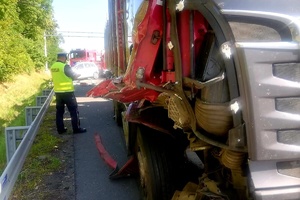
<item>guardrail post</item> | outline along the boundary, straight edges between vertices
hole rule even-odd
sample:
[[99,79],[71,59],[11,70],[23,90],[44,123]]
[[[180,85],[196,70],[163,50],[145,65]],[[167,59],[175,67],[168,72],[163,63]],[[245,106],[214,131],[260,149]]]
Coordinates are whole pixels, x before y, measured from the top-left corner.
[[50,92],[51,94],[52,89],[44,89],[42,92],[42,96],[49,96]]
[[42,106],[48,97],[49,96],[37,96],[36,99],[36,106]]
[[26,107],[25,110],[25,118],[26,126],[30,126],[31,124],[32,123],[39,112],[41,108],[41,106],[33,106],[31,107]]
[[7,163],[9,162],[16,150],[24,136],[27,132],[29,128],[29,126],[20,126],[16,127],[6,127],[5,130],[6,147],[6,151]]

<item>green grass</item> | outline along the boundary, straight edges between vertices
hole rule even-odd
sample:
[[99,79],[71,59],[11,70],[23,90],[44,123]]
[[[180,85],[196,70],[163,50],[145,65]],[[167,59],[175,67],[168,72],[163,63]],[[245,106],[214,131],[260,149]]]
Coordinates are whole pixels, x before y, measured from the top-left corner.
[[30,106],[35,106],[36,100],[36,96],[41,95],[42,90],[48,87],[50,78],[49,74],[43,73],[33,73],[30,75],[20,75],[15,77],[14,81],[4,83],[0,83],[0,138],[0,169],[1,175],[7,163],[6,158],[5,130],[6,127],[21,126],[25,126],[25,107]]
[[[35,140],[25,161],[23,169],[19,175],[19,178],[17,182],[17,186],[22,186],[20,187],[15,187],[15,193],[22,193],[22,191],[33,190],[36,186],[42,179],[43,176],[57,170],[61,167],[61,161],[51,153],[58,151],[59,146],[63,141],[63,139],[57,137],[53,134],[53,130],[55,130],[55,107],[52,103],[47,112],[43,120],[42,125],[39,130],[36,136]],[[21,187],[21,191],[17,191],[20,189]]]
[[[56,153],[59,153],[61,146],[65,143],[64,139],[57,137],[56,133],[55,118],[55,98],[53,98],[44,117],[41,125],[24,163],[22,170],[19,175],[13,191],[15,199],[26,199],[26,191],[35,191],[36,188],[42,180],[45,175],[48,175],[58,170],[62,167],[62,162]],[[6,166],[5,127],[20,126],[25,126],[25,107],[30,106],[36,106],[36,97],[41,95],[43,89],[49,88],[50,75],[39,73],[33,73],[35,74],[16,77],[15,81],[8,83],[0,83],[0,121],[1,125],[0,134],[0,172],[2,173]],[[44,194],[40,194],[42,200]]]
[[[63,144],[66,140],[57,136],[56,132],[55,121],[55,98],[54,97],[43,119],[42,124],[40,127],[33,144],[26,159],[13,190],[11,199],[32,199],[29,194],[36,193],[36,188],[39,187],[44,177],[52,173],[61,169],[63,162],[57,155],[61,149],[60,149]],[[38,193],[38,199],[44,199],[45,191],[41,192],[43,193]]]

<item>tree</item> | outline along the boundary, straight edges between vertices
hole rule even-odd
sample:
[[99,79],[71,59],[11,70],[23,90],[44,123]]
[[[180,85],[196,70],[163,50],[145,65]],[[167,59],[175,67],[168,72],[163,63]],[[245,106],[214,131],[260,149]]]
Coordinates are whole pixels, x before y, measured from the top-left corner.
[[[57,26],[53,16],[52,0],[20,0],[18,3],[18,8],[20,11],[19,17],[25,26],[22,35],[27,38],[31,40],[31,45],[29,42],[28,46],[28,53],[30,54],[31,58],[36,64],[36,69],[41,69],[48,58],[44,58],[44,34],[50,32],[54,32]],[[47,40],[47,47],[50,43],[50,46],[55,45],[53,46],[58,46],[58,40]]]
[[19,19],[16,5],[17,1],[15,0],[0,0],[0,36],[1,40],[0,45],[1,52],[0,59],[0,81],[4,81],[9,79],[14,74],[23,72],[30,71],[33,65],[32,61],[28,55],[26,49],[24,45],[24,39],[21,33],[24,27],[22,23]]
[[56,33],[57,24],[56,23],[53,16],[52,0],[0,0],[0,82],[8,80],[16,74],[25,73],[23,72],[29,73],[33,70],[39,70],[44,67],[46,60],[50,60],[54,59],[54,56],[59,48],[60,38],[52,38],[46,41],[51,50],[48,58],[45,57],[44,50],[44,33]]

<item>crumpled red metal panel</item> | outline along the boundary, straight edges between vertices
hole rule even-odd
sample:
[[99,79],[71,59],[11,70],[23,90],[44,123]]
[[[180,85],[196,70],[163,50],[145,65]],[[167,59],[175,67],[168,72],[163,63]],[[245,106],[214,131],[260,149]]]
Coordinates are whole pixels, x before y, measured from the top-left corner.
[[[134,41],[134,49],[136,52],[134,59],[131,66],[129,66],[124,76],[124,82],[128,85],[134,84],[134,86],[137,79],[136,74],[139,68],[144,68],[144,81],[147,82],[154,78],[158,74],[154,74],[153,70],[157,55],[160,45],[162,37],[163,23],[163,9],[162,5],[157,4],[157,0],[153,0],[149,2],[149,6],[145,17],[138,27],[136,37]],[[159,32],[159,36],[156,36],[157,32]],[[155,43],[154,42],[154,38],[156,38]]]
[[155,101],[159,93],[153,90],[143,88],[129,87],[123,87],[121,91],[117,92],[111,92],[105,95],[104,97],[114,99],[124,103],[129,103],[134,101],[143,99],[147,100],[151,102]]
[[136,74],[139,69],[142,68],[144,72],[143,77],[143,82],[150,84],[161,84],[161,79],[160,81],[161,74],[155,74],[154,70],[154,65],[161,41],[162,36],[163,24],[163,9],[162,5],[158,4],[156,0],[149,0],[149,4],[146,15],[137,28],[136,38],[133,40],[134,44],[135,57],[126,71],[123,78],[121,83],[115,83],[111,80],[106,80],[102,82],[96,86],[87,93],[87,96],[111,98],[124,103],[144,99],[151,101],[151,102],[155,100],[159,94],[159,93],[150,89],[142,88],[137,88],[136,83],[137,79]]
[[126,86],[120,89],[114,84],[112,80],[105,80],[95,87],[88,91],[86,95],[92,97],[98,97],[109,98],[117,100],[121,102],[126,103],[132,102],[136,100],[145,99],[151,102],[155,101],[159,93],[153,90],[128,86]]
[[103,81],[93,88],[86,93],[86,96],[93,97],[100,97],[107,94],[108,93],[115,91],[119,91],[119,89],[113,84],[112,80],[107,80]]

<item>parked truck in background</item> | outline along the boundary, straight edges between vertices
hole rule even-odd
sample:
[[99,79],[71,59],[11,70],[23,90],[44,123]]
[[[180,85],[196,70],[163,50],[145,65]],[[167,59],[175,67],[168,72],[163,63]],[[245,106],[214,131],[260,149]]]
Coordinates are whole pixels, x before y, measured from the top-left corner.
[[109,17],[106,30],[105,61],[116,77],[102,82],[86,94],[90,96],[109,98],[115,101],[116,119],[122,123],[129,155],[138,161],[140,185],[145,199],[153,200],[164,199],[234,199],[293,200],[300,199],[300,1],[290,0],[265,1],[261,0],[227,0],[109,0]]

